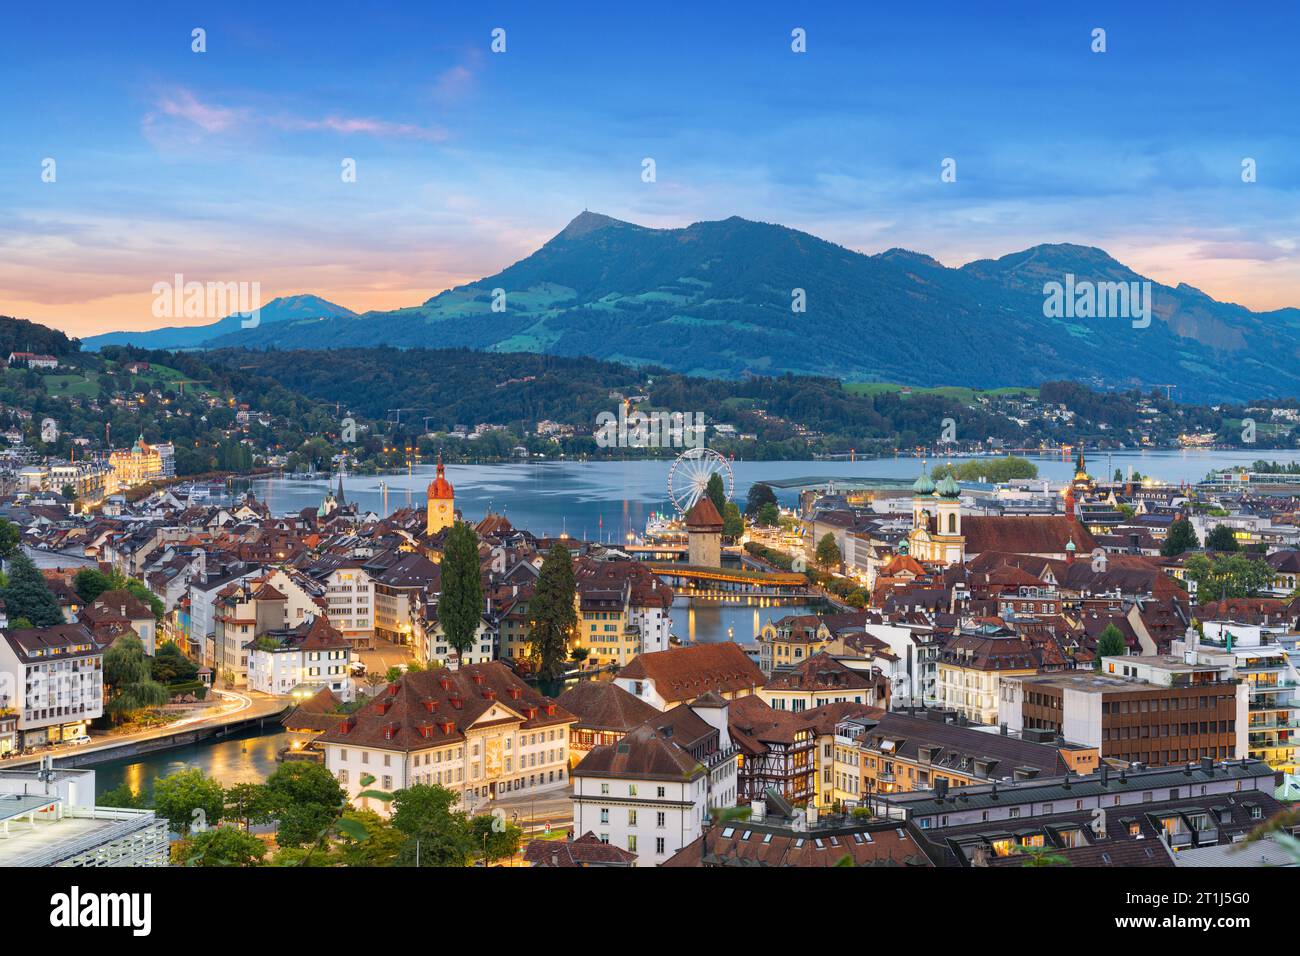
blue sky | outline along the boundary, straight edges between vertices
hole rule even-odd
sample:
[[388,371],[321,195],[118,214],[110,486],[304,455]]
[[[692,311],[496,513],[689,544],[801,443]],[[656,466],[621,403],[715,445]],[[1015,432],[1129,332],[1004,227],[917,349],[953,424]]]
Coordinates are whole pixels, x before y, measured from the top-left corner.
[[[816,4],[655,4],[263,3],[225,2],[32,5],[11,13],[0,36],[0,214],[0,309],[78,333],[154,326],[151,286],[178,273],[197,281],[259,281],[264,297],[312,291],[357,310],[415,304],[449,285],[487,275],[528,254],[585,207],[648,225],[672,226],[735,215],[790,225],[869,253],[898,245],[930,253],[950,266],[1060,240],[1100,246],[1146,275],[1259,308],[1300,305],[1300,101],[1293,64],[1300,6],[1239,10],[1191,3]],[[1258,182],[1241,182],[1242,158],[1256,159]],[[506,30],[506,53],[490,52],[491,30]],[[807,53],[789,49],[795,27],[807,30]],[[1091,53],[1092,29],[1106,29],[1106,53]],[[939,181],[946,156],[957,161],[957,182]],[[194,27],[206,29],[207,52],[190,50]],[[357,182],[341,182],[341,162],[356,160]],[[656,160],[657,182],[640,180],[645,157]],[[45,158],[56,160],[56,182],[40,179]]]

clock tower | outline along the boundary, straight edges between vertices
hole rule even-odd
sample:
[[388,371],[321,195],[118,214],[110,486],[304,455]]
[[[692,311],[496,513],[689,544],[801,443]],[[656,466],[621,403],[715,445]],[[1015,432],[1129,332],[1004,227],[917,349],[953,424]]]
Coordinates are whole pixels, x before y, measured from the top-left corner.
[[455,521],[454,488],[445,478],[443,462],[439,453],[435,478],[427,487],[427,514],[426,533],[431,535],[438,531],[451,526]]

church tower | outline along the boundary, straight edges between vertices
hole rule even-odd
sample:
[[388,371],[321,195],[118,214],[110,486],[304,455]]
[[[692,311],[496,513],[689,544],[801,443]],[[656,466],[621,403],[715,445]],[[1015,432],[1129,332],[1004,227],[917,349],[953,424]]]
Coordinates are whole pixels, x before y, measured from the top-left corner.
[[912,557],[924,562],[948,565],[962,563],[965,555],[965,540],[961,528],[960,486],[951,475],[945,475],[937,484],[927,475],[923,463],[922,473],[913,486],[913,528],[908,537],[908,550]]
[[435,478],[427,487],[427,511],[426,534],[431,535],[452,525],[455,519],[454,488],[445,478],[443,462],[439,453]]

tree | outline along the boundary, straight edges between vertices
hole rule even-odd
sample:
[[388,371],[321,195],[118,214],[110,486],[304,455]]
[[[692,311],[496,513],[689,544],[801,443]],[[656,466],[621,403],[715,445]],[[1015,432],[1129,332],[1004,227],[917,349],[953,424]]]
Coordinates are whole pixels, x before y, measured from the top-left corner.
[[779,512],[779,502],[771,486],[762,482],[756,482],[750,486],[746,499],[745,516],[754,519],[760,516],[765,506],[770,505]]
[[345,866],[360,867],[394,866],[399,858],[406,837],[387,820],[374,811],[348,809],[343,815],[344,822],[350,823],[364,831],[364,835],[357,833],[354,827],[344,828],[338,835],[336,847],[340,862]]
[[780,514],[778,506],[772,503],[767,503],[760,508],[757,514],[756,519],[758,524],[769,527],[774,527],[778,525],[780,518]]
[[188,866],[211,867],[249,867],[262,865],[267,848],[263,841],[239,828],[221,826],[197,833],[174,848],[173,857],[176,862]]
[[270,811],[278,821],[276,840],[282,846],[299,846],[314,841],[333,824],[345,804],[346,794],[336,779],[322,764],[294,761],[281,764],[267,779],[266,786]]
[[1161,549],[1162,556],[1170,557],[1177,556],[1189,550],[1199,547],[1199,541],[1189,519],[1178,519],[1171,523],[1168,533]]
[[3,598],[8,616],[12,619],[25,618],[35,627],[47,627],[64,623],[64,618],[56,599],[49,589],[43,576],[32,561],[24,555],[16,553],[9,558],[9,571],[8,582],[3,592]]
[[724,485],[720,474],[714,472],[708,479],[704,493],[709,497],[716,508],[720,516],[724,515],[727,499]]
[[474,839],[466,814],[453,808],[458,800],[456,793],[436,785],[418,784],[397,792],[394,797],[392,823],[406,838],[399,855],[399,865],[415,865],[417,860],[419,866],[460,867],[467,865],[474,850]]
[[1029,460],[1015,456],[1006,456],[1001,458],[971,460],[963,462],[959,465],[945,464],[935,466],[932,470],[932,476],[936,481],[946,476],[952,476],[955,480],[972,482],[983,481],[998,483],[1018,479],[1033,478],[1037,477],[1037,466]]
[[73,579],[73,589],[84,602],[91,604],[105,591],[112,587],[110,577],[96,568],[83,568],[77,572]]
[[1067,866],[1071,865],[1066,857],[1050,847],[1038,847],[1023,845],[1017,845],[1012,848],[1014,853],[1025,857],[1022,865],[1028,867],[1038,867]]
[[1205,548],[1210,551],[1225,552],[1235,552],[1240,550],[1240,546],[1231,529],[1224,525],[1218,524],[1210,531],[1205,540]]
[[470,825],[475,853],[481,856],[486,863],[511,857],[518,852],[522,842],[522,829],[499,814],[481,814],[471,819]]
[[168,640],[157,647],[156,652],[150,663],[150,667],[152,679],[164,685],[171,684],[187,683],[197,679],[198,667],[193,661],[186,657],[174,641]]
[[1191,555],[1185,562],[1185,570],[1188,579],[1196,582],[1198,600],[1202,603],[1232,598],[1252,597],[1269,586],[1273,578],[1273,569],[1263,560],[1251,559],[1240,553],[1233,553],[1213,560],[1202,554]]
[[101,794],[94,800],[97,806],[120,808],[142,809],[148,806],[143,794],[135,792],[128,784],[124,783],[117,787]]
[[224,810],[223,819],[242,822],[245,829],[249,829],[252,825],[272,822],[275,807],[272,795],[264,784],[238,783],[224,790]]
[[551,547],[543,561],[533,597],[529,603],[530,620],[529,657],[536,667],[538,676],[544,681],[553,682],[563,678],[569,653],[568,646],[577,625],[577,617],[574,604],[576,585],[571,556],[563,545],[556,543]]
[[173,773],[157,780],[154,786],[154,808],[157,814],[168,821],[171,830],[184,836],[190,834],[192,828],[201,829],[215,826],[222,818],[225,805],[223,788],[217,781],[208,779],[201,770],[191,768]]
[[8,559],[18,551],[21,535],[19,527],[14,523],[5,519],[0,519],[0,558]]
[[734,502],[727,502],[722,513],[724,521],[723,530],[723,535],[729,539],[734,540],[744,535],[744,521],[739,508]]
[[110,693],[105,709],[113,718],[124,719],[147,708],[160,706],[168,702],[169,696],[167,689],[152,678],[150,665],[139,637],[132,631],[127,631],[117,638],[104,654],[103,679]]
[[484,608],[483,601],[477,535],[470,525],[457,520],[448,533],[441,565],[441,578],[442,594],[437,607],[438,619],[443,628],[448,644],[462,657],[474,644]]
[[151,592],[144,583],[134,578],[125,579],[124,587],[129,593],[150,607],[153,612],[156,621],[161,622],[165,612],[165,608],[160,598]]
[[833,534],[828,531],[819,542],[816,549],[816,559],[819,565],[825,568],[831,568],[836,566],[842,561],[842,556]]
[[1122,633],[1114,624],[1109,624],[1099,633],[1097,641],[1097,667],[1100,667],[1100,658],[1104,656],[1115,656],[1126,655],[1128,648]]

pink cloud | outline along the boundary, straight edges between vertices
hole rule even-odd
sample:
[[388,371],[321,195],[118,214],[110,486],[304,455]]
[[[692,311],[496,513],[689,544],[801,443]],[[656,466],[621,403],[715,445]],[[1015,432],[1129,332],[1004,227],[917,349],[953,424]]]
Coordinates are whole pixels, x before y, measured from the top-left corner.
[[208,133],[219,133],[228,130],[239,118],[236,110],[201,103],[189,90],[179,89],[168,96],[164,96],[157,104],[159,110],[165,115],[185,120]]
[[143,122],[146,132],[154,133],[165,119],[180,121],[190,134],[208,135],[226,133],[241,127],[261,126],[290,131],[321,131],[347,135],[361,134],[384,138],[402,138],[439,142],[447,138],[445,130],[435,127],[395,122],[378,118],[335,115],[318,118],[282,114],[270,115],[259,114],[249,109],[228,107],[204,102],[188,89],[180,88],[162,95],[157,99],[154,110],[146,115]]

